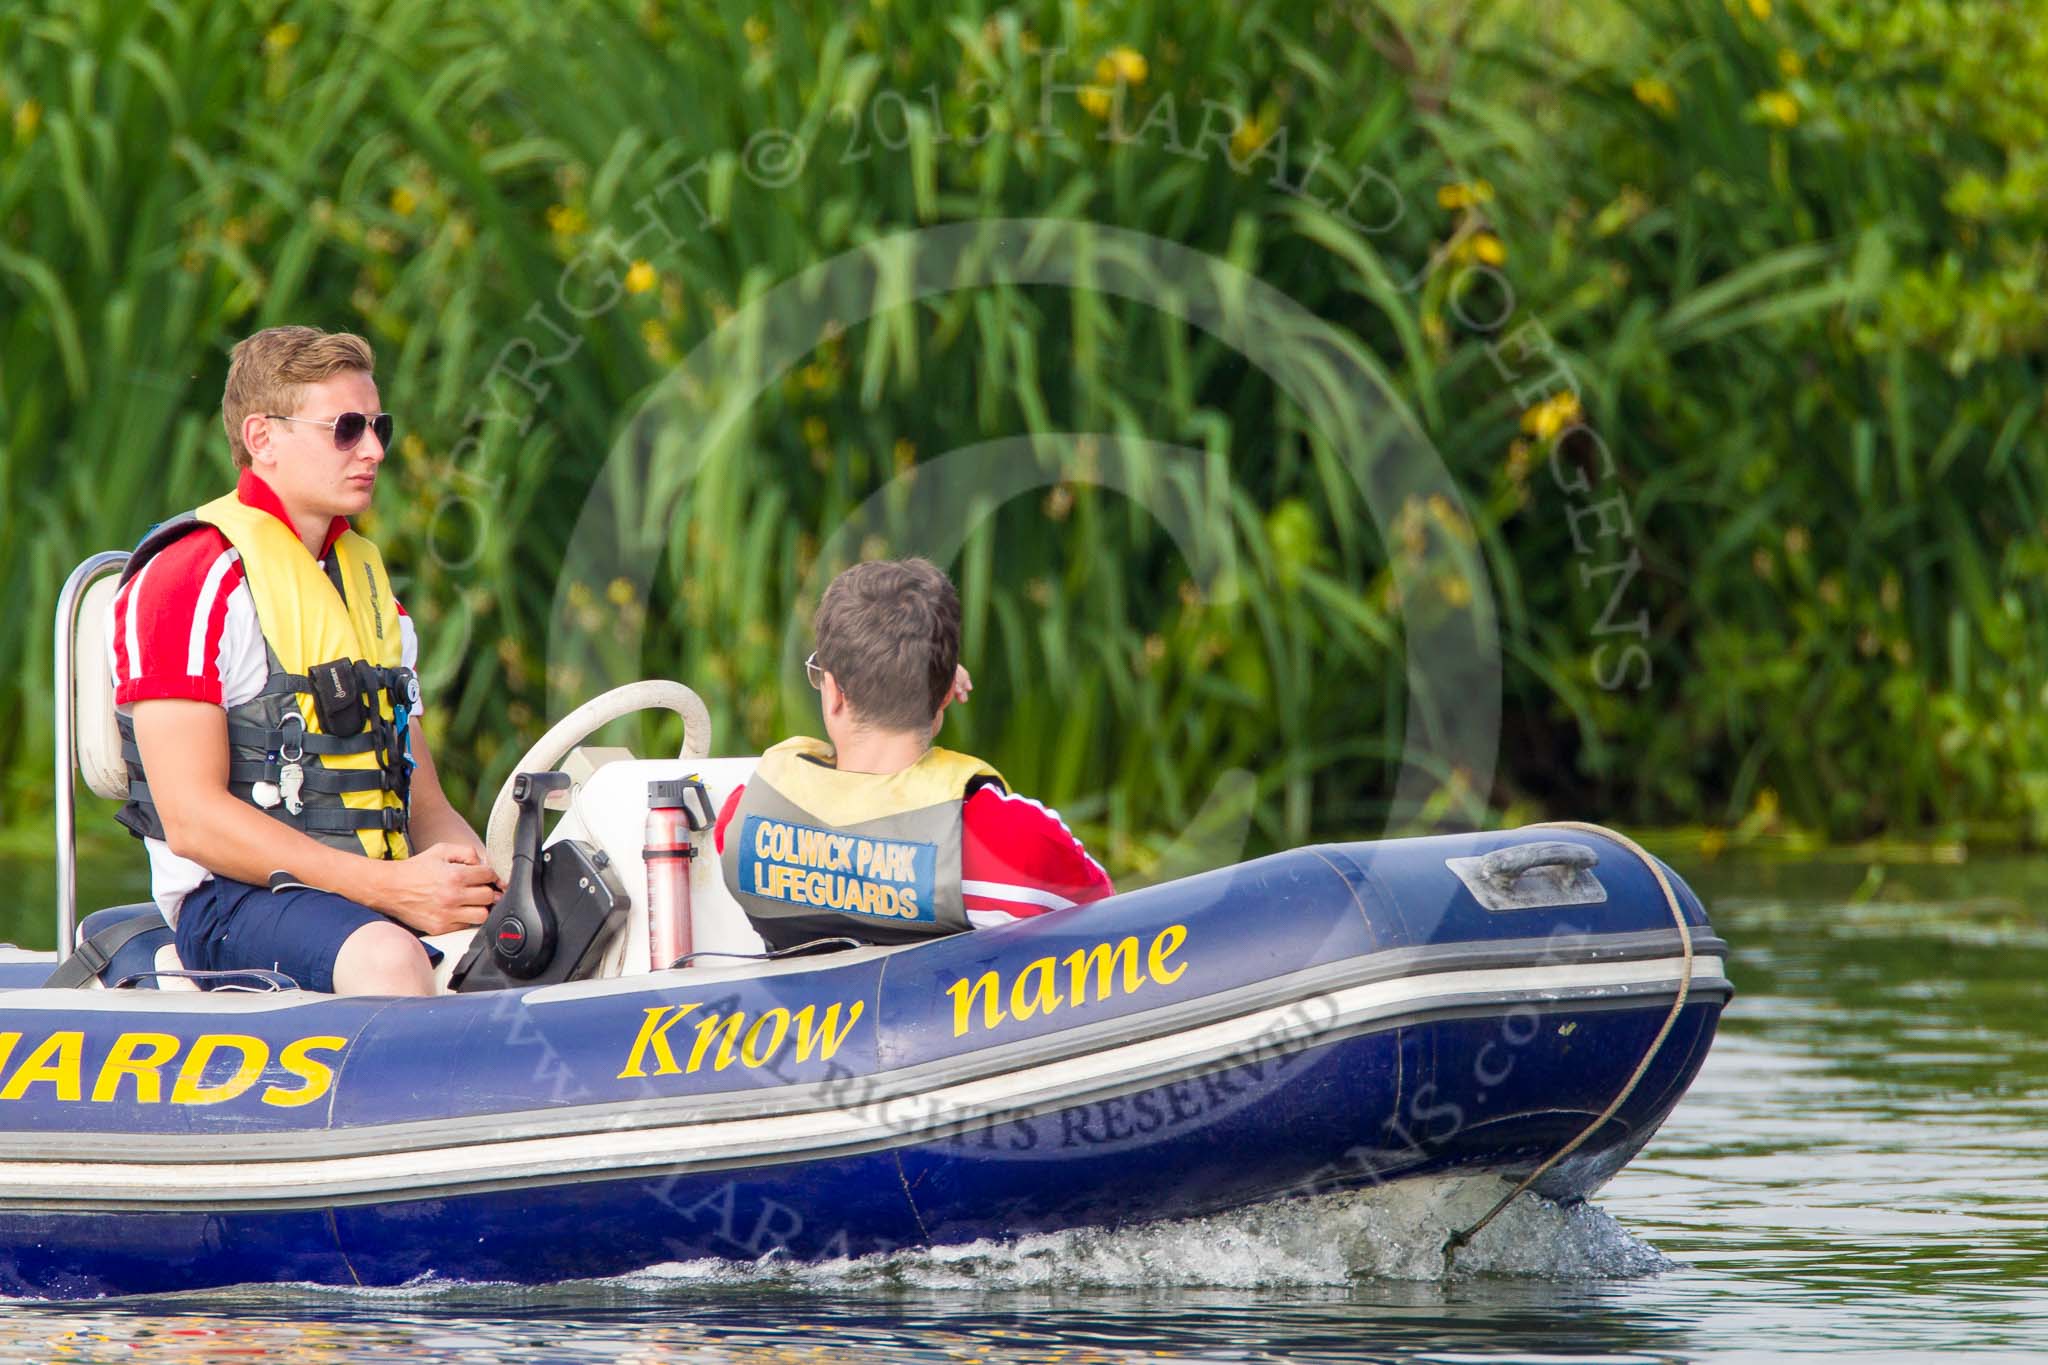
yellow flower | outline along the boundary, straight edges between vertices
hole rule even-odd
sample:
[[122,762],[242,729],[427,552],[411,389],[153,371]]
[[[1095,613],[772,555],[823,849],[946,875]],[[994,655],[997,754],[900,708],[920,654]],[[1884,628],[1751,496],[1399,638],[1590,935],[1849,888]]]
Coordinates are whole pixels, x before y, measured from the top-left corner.
[[1604,238],[1613,235],[1637,221],[1650,207],[1650,203],[1640,191],[1631,186],[1625,186],[1613,201],[1602,209],[1595,217],[1591,226],[1594,236]]
[[1120,46],[1113,49],[1099,61],[1096,70],[1096,81],[1108,84],[1121,82],[1136,86],[1145,82],[1149,73],[1149,64],[1142,54],[1127,46]]
[[1800,116],[1800,103],[1789,91],[1768,91],[1759,95],[1756,101],[1757,107],[1765,119],[1786,128],[1796,125]]
[[1777,56],[1777,66],[1786,80],[1797,79],[1803,72],[1803,62],[1797,53],[1789,48],[1779,49]]
[[614,579],[608,586],[606,592],[607,598],[613,605],[623,607],[632,602],[635,596],[634,588],[630,581],[623,577]]
[[624,282],[627,290],[635,295],[647,292],[656,285],[658,276],[652,266],[644,260],[635,260],[626,273]]
[[401,216],[410,216],[417,207],[417,196],[409,187],[401,185],[392,190],[389,201],[392,211]]
[[1565,390],[1531,407],[1523,413],[1520,424],[1523,431],[1539,440],[1550,440],[1581,421],[1583,411],[1578,396],[1573,390]]
[[1241,125],[1231,138],[1232,153],[1239,161],[1256,153],[1272,137],[1272,130],[1261,116],[1255,116]]
[[1499,266],[1504,263],[1506,256],[1505,248],[1500,238],[1492,232],[1480,232],[1472,239],[1472,253],[1479,261],[1490,266]]
[[1641,104],[1663,115],[1670,116],[1675,114],[1677,103],[1675,90],[1669,82],[1659,77],[1647,76],[1636,80],[1632,86],[1633,95]]
[[32,99],[25,101],[15,109],[13,116],[14,135],[17,143],[25,144],[33,137],[40,123],[43,107],[39,101]]
[[751,15],[743,22],[742,31],[747,41],[754,46],[761,46],[767,42],[769,35],[769,29],[763,20]]
[[558,236],[567,237],[575,236],[584,230],[587,225],[587,218],[582,209],[570,205],[556,204],[546,209],[546,219],[550,230]]
[[1437,199],[1440,206],[1447,210],[1455,210],[1472,208],[1492,200],[1495,192],[1488,180],[1479,179],[1468,183],[1460,182],[1440,187],[1437,192]]
[[301,25],[295,22],[284,22],[273,27],[265,34],[264,45],[267,51],[274,55],[279,55],[287,51],[299,41],[303,31]]
[[1110,89],[1098,86],[1088,86],[1080,89],[1077,93],[1077,100],[1085,111],[1095,118],[1105,119],[1109,116],[1113,102],[1113,94]]
[[674,354],[673,346],[664,325],[659,319],[650,317],[642,322],[640,330],[643,342],[651,358],[659,362],[667,362]]
[[1759,21],[1766,21],[1770,19],[1773,9],[1772,0],[1747,0],[1748,7],[1753,16]]

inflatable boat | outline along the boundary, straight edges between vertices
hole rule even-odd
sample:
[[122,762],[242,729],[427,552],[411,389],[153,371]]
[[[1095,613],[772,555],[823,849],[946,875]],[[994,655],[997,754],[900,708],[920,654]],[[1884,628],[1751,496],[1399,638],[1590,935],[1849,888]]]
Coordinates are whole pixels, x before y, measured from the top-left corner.
[[[75,573],[60,606],[60,812],[59,944],[101,943],[84,987],[47,987],[60,955],[11,950],[0,963],[0,1293],[56,1297],[146,1293],[253,1282],[394,1285],[420,1279],[533,1282],[604,1276],[691,1258],[831,1258],[1059,1229],[1167,1219],[1431,1174],[1489,1173],[1558,1201],[1585,1197],[1615,1173],[1668,1117],[1705,1057],[1730,986],[1700,903],[1673,873],[1624,838],[1582,825],[1307,847],[1008,925],[909,945],[767,957],[708,856],[689,867],[691,954],[674,966],[652,959],[642,839],[652,791],[694,777],[714,802],[749,775],[752,758],[711,756],[704,707],[680,684],[637,683],[572,712],[534,747],[492,811],[492,857],[538,909],[561,951],[525,980],[456,974],[495,953],[501,909],[472,942],[445,941],[446,995],[417,999],[324,996],[273,979],[195,990],[151,906],[108,908],[72,924],[70,846],[74,766],[100,795],[118,795],[119,750],[104,678],[93,677],[105,555]],[[650,703],[684,714],[685,753],[655,760],[580,745],[596,725]]]

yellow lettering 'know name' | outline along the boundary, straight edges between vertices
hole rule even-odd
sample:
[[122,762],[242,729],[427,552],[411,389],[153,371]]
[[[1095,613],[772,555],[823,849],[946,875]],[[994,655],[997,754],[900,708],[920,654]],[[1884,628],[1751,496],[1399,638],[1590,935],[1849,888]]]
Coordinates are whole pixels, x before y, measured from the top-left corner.
[[[974,1023],[978,1002],[980,1027],[988,1031],[1009,1019],[1026,1020],[1113,997],[1119,991],[1132,995],[1148,984],[1172,985],[1186,971],[1186,965],[1172,960],[1187,938],[1187,927],[1175,923],[1159,931],[1142,951],[1136,935],[1075,950],[1062,958],[1047,956],[1032,960],[1005,985],[1001,972],[990,970],[973,979],[962,978],[945,988],[953,1003],[953,1037],[963,1036]],[[1058,970],[1063,964],[1067,970],[1063,980]]]
[[743,1011],[697,1017],[686,1059],[679,1062],[669,1030],[700,1007],[698,1002],[648,1007],[618,1080],[677,1074],[694,1074],[702,1070],[723,1071],[737,1061],[749,1068],[771,1064],[792,1042],[795,1061],[831,1060],[864,1014],[864,1000],[832,1003],[820,1014],[816,1005],[807,1005],[793,1012],[780,1006],[752,1016]]

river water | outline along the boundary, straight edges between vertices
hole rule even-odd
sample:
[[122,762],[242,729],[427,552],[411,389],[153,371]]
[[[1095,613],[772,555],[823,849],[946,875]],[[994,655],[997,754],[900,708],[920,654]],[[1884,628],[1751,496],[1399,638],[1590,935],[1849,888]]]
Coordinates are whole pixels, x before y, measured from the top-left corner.
[[[1966,1347],[1982,1358],[2048,1356],[2048,1059],[2040,1044],[2048,1001],[2048,859],[1871,866],[1847,859],[1702,861],[1673,855],[1736,950],[1729,971],[1740,991],[1701,1077],[1664,1130],[1591,1206],[1567,1212],[1523,1200],[1486,1231],[1447,1274],[1439,1250],[1448,1223],[1483,1190],[1408,1187],[1162,1227],[1042,1238],[822,1267],[691,1263],[623,1279],[539,1289],[431,1284],[378,1292],[267,1288],[57,1307],[12,1303],[0,1319],[0,1360],[196,1360],[464,1362],[832,1360],[1071,1361],[1135,1359],[1512,1361],[1769,1360],[1802,1354],[1919,1360]],[[27,896],[23,918],[0,926],[20,942],[47,945],[48,865],[0,862],[0,874]],[[87,892],[92,904],[133,888],[104,882]]]

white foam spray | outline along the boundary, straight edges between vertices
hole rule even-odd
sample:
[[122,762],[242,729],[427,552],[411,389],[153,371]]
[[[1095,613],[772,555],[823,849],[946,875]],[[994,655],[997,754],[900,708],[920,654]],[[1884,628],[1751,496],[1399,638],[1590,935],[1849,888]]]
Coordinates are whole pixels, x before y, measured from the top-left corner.
[[1666,1271],[1676,1264],[1634,1236],[1603,1211],[1584,1203],[1564,1208],[1529,1194],[1520,1197],[1448,1264],[1442,1250],[1452,1232],[1479,1217],[1506,1188],[1492,1177],[1403,1182],[1386,1188],[1280,1202],[1205,1217],[1109,1229],[1083,1229],[810,1263],[768,1258],[754,1262],[708,1259],[659,1266],[616,1281],[635,1286],[770,1284],[787,1288],[829,1290],[895,1287],[930,1289],[1022,1290],[1079,1287],[1153,1288],[1331,1286],[1366,1279],[1425,1281],[1493,1275],[1567,1279],[1632,1277]]

